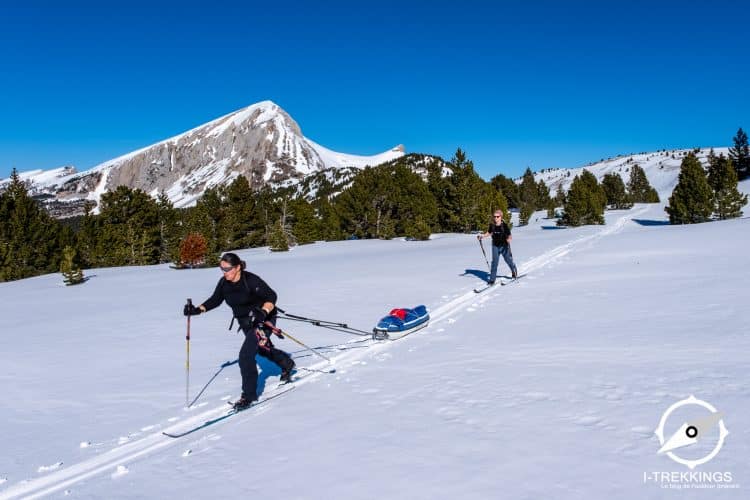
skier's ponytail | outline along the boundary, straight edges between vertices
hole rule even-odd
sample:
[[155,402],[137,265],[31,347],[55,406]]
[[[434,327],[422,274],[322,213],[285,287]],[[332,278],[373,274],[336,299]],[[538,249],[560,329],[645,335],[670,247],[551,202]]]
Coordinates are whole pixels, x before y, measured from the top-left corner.
[[240,266],[243,272],[246,268],[246,262],[240,259],[238,255],[234,253],[226,253],[221,256],[221,261],[229,264],[233,267]]

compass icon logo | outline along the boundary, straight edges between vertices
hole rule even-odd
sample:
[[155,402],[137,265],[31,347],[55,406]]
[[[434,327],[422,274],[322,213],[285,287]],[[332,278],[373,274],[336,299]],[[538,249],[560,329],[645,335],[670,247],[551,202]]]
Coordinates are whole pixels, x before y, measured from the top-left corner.
[[[661,447],[657,454],[665,454],[674,461],[692,469],[713,459],[720,451],[729,432],[724,424],[723,415],[712,404],[692,396],[677,402],[668,408],[663,414],[655,433],[659,440]],[[666,438],[666,428],[673,429],[670,437]],[[681,422],[678,428],[674,427],[674,422]],[[689,415],[689,420],[685,415]]]

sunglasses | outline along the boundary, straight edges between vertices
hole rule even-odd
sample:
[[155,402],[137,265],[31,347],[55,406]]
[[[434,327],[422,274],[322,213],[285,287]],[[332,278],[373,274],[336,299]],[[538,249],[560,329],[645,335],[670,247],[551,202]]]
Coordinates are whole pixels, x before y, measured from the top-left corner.
[[492,217],[497,218],[502,218],[502,216],[500,215],[495,215]]
[[230,266],[226,267],[222,266],[219,266],[221,271],[225,273],[230,271],[234,269],[234,266]]

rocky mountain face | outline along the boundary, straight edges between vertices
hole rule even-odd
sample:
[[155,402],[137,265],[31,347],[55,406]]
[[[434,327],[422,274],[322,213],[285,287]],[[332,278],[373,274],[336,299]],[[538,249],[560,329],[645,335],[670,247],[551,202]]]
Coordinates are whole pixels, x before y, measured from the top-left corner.
[[86,200],[97,203],[101,195],[122,185],[143,190],[155,196],[164,191],[176,207],[190,206],[209,188],[228,183],[240,175],[246,176],[253,188],[268,183],[296,182],[315,172],[345,167],[362,168],[367,165],[375,165],[404,155],[404,147],[399,146],[379,155],[369,156],[356,156],[333,152],[305,138],[298,124],[282,109],[271,101],[264,101],[225,116],[172,138],[106,162],[87,171],[78,173],[71,166],[53,170],[21,173],[21,177],[29,184],[30,191],[48,206],[53,215],[61,217],[81,214]]

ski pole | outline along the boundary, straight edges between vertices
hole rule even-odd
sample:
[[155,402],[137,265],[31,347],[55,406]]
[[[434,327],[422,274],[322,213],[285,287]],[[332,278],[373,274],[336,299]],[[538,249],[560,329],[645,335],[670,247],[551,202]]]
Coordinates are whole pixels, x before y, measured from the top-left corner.
[[220,368],[209,381],[205,385],[198,394],[193,400],[193,401],[188,404],[187,407],[188,408],[195,404],[200,397],[207,388],[219,374],[225,368],[234,364],[238,363],[239,359],[232,361],[228,361],[222,364]]
[[[190,325],[191,317],[189,314],[187,317],[186,350],[186,406],[188,406],[189,396],[189,381],[190,359]],[[189,297],[186,301],[190,309],[192,305],[192,301]]]
[[341,323],[332,321],[309,318],[302,316],[292,314],[285,311],[277,306],[276,309],[283,314],[282,318],[294,321],[304,322],[312,324],[314,326],[325,328],[344,333],[361,336],[370,336],[371,334],[362,330],[350,327],[345,323]]
[[480,245],[480,247],[484,256],[484,258],[488,267],[488,271],[492,272],[491,271],[490,264],[489,264],[485,250],[483,246],[482,239],[478,237],[478,241]]
[[269,328],[273,333],[283,338],[285,336],[303,347],[307,349],[316,355],[326,360],[330,363],[332,363],[332,360],[319,352],[303,343],[288,333],[275,326],[267,320],[264,324],[264,326]]

